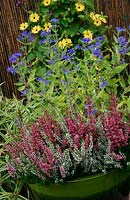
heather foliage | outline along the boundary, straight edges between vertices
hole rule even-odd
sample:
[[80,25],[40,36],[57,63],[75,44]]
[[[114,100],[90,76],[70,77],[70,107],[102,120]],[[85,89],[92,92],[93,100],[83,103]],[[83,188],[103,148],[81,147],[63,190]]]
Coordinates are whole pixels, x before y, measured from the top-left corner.
[[78,176],[78,172],[80,171],[80,176],[87,174],[92,174],[101,171],[105,173],[109,170],[115,168],[121,168],[127,161],[126,155],[122,150],[123,146],[127,149],[130,132],[130,121],[124,121],[123,117],[123,113],[116,111],[117,103],[116,98],[112,95],[110,102],[110,106],[108,111],[103,113],[93,113],[93,106],[90,98],[87,99],[85,112],[82,117],[78,112],[72,113],[69,110],[65,118],[59,114],[57,122],[50,113],[46,112],[40,117],[36,123],[33,122],[29,125],[23,124],[20,119],[20,124],[21,130],[19,136],[14,135],[10,135],[13,141],[6,145],[6,148],[10,156],[10,158],[7,164],[8,171],[11,176],[19,178],[23,177],[26,179],[33,177],[41,179],[43,182],[48,181],[60,182],[61,181],[70,179]]

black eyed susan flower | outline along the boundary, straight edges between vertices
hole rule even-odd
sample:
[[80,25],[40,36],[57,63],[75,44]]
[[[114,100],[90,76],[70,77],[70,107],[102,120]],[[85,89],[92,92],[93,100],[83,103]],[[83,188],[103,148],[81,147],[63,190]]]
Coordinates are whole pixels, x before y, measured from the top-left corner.
[[37,25],[32,28],[32,32],[33,34],[37,34],[41,29],[42,28],[38,25]]
[[52,24],[50,22],[46,22],[44,25],[44,30],[48,32],[52,27]]
[[31,13],[33,14],[30,14],[29,18],[31,22],[35,22],[39,21],[40,16],[36,13]]
[[51,2],[51,0],[43,0],[44,7],[45,6],[49,6]]
[[75,6],[76,6],[76,10],[79,12],[83,11],[84,9],[85,11],[85,5],[82,3],[76,3]]
[[22,31],[26,29],[27,29],[28,25],[28,23],[26,21],[25,23],[21,23],[20,26],[19,30],[20,29]]

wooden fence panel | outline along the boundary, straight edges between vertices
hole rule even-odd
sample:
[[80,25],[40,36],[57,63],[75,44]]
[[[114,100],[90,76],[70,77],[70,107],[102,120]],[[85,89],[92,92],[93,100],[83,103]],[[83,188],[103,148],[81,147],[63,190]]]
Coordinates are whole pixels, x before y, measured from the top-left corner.
[[[34,7],[34,3],[39,0],[0,0],[0,83],[3,83],[1,87],[2,87],[3,94],[8,97],[11,97],[13,93],[17,94],[16,88],[14,86],[14,81],[15,83],[17,77],[13,77],[11,74],[7,73],[7,68],[9,65],[8,57],[13,53],[17,51],[19,47],[17,42],[16,41],[16,37],[17,39],[19,33],[18,30],[19,24],[27,18],[26,13],[17,6],[18,1],[23,3],[26,2],[26,5],[27,9],[31,9]],[[119,26],[128,26],[130,23],[130,0],[95,0],[95,4],[98,12],[104,11],[102,12],[107,15],[108,15],[108,24],[112,24],[114,26],[112,27]]]
[[[19,47],[18,43],[16,40],[19,34],[18,27],[19,29],[19,24],[27,18],[27,16],[26,12],[19,7],[23,2],[24,4],[24,0],[0,0],[0,83],[2,84],[1,88],[2,87],[3,94],[8,97],[11,97],[14,92],[16,96],[17,94],[16,88],[14,87],[14,83],[16,80],[18,78],[13,76],[9,73],[7,73],[7,68],[9,65],[10,64],[8,59],[11,54],[18,51]],[[26,0],[26,9],[32,9],[36,0]],[[18,6],[17,2],[21,2],[22,3]]]
[[126,27],[128,27],[130,24],[130,0],[95,0],[95,3],[97,11],[97,12],[101,13],[99,12],[103,11],[103,15],[104,14],[108,16],[108,25],[112,25],[113,28],[117,26]]

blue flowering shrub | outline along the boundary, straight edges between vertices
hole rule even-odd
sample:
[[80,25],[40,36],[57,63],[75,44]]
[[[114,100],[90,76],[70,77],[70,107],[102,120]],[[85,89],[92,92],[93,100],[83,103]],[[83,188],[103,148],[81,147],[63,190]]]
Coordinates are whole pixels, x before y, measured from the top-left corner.
[[[128,61],[128,57],[130,54],[130,47],[129,31],[125,28],[117,27],[113,35],[113,40],[111,46],[105,34],[101,35],[101,34],[81,25],[82,31],[76,41],[73,34],[68,35],[61,32],[62,28],[61,24],[64,25],[60,17],[60,12],[55,18],[56,15],[52,13],[47,19],[41,18],[46,9],[46,14],[50,11],[51,3],[46,5],[47,1],[42,1],[39,5],[39,9],[34,12],[30,12],[28,22],[23,22],[20,26],[20,34],[17,39],[21,44],[20,52],[15,53],[9,57],[10,63],[11,63],[7,70],[14,75],[19,74],[19,79],[16,84],[21,94],[22,101],[24,101],[24,105],[28,108],[28,113],[32,112],[34,118],[42,112],[42,106],[47,110],[51,109],[52,105],[63,112],[70,106],[70,104],[74,106],[78,104],[79,111],[83,110],[87,95],[90,96],[98,110],[103,103],[105,109],[108,100],[111,93],[115,94],[119,99],[118,107],[126,109],[126,113],[130,111],[130,105],[129,90],[130,79],[127,71]],[[84,1],[81,3],[72,1],[74,8],[74,12],[78,12],[78,14],[82,12],[87,12],[87,16],[93,24],[93,27],[101,27],[102,23],[106,23],[106,18],[102,15],[94,13],[90,8],[90,14],[86,8],[87,6]],[[67,0],[66,7],[69,11],[69,5]],[[54,4],[59,5],[57,0]]]

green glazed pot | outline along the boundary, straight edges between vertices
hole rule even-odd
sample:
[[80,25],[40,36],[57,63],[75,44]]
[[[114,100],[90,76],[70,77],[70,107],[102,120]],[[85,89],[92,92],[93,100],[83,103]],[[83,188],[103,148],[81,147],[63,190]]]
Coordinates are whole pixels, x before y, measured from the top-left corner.
[[91,200],[95,200],[100,199],[98,200],[114,199],[118,200],[122,195],[126,196],[127,195],[129,191],[130,173],[130,169],[126,168],[128,169],[117,169],[112,171],[105,175],[106,174],[99,174],[91,176],[85,176],[87,177],[77,179],[72,181],[68,181],[64,183],[58,184],[29,184],[29,187],[32,192],[33,195],[35,200],[77,200],[82,199]]

